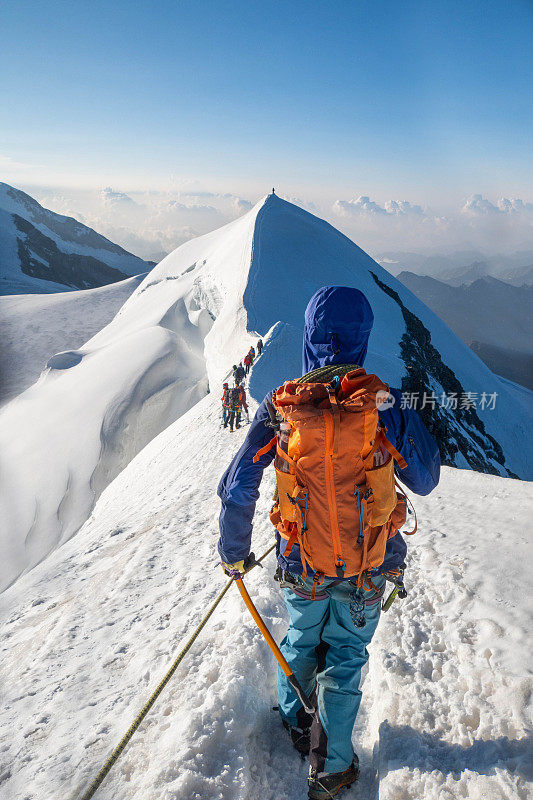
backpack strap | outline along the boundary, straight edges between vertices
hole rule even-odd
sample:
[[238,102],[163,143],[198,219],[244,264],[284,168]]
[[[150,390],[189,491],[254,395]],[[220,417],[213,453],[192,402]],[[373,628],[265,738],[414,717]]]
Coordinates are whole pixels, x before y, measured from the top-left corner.
[[402,531],[406,535],[414,535],[417,530],[417,516],[416,511],[412,502],[407,496],[398,482],[395,477],[395,486],[398,491],[405,499],[408,509],[412,510],[415,518],[415,526],[412,531]]
[[268,443],[257,451],[253,457],[252,461],[255,463],[265,454],[271,450],[277,442],[277,436],[274,436]]
[[322,584],[324,581],[324,574],[316,571],[313,580],[312,589],[310,599],[315,601],[315,597],[317,586]]
[[406,468],[407,464],[404,458],[399,452],[386,437],[384,432],[382,432],[381,437],[381,442],[391,455],[400,467],[400,469]]
[[299,545],[300,549],[300,557],[302,565],[302,577],[305,582],[307,576],[307,567],[308,567],[315,572],[312,562],[304,553],[302,545],[302,535],[298,530],[296,523],[290,523],[288,527],[288,536],[283,554],[286,559],[291,551],[294,545]]
[[336,395],[336,391],[339,384],[339,379],[337,375],[326,387],[328,392],[332,414],[334,421],[334,431],[332,455],[335,455],[340,437],[340,413],[338,401]]

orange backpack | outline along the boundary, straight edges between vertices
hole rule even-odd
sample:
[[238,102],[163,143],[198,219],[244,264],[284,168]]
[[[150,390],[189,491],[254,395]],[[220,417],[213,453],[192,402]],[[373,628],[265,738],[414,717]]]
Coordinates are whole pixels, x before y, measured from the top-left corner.
[[315,587],[325,576],[358,577],[358,585],[364,585],[365,574],[383,563],[387,541],[406,521],[406,501],[404,495],[398,497],[395,487],[394,460],[404,469],[406,462],[385,436],[386,428],[379,422],[378,405],[388,398],[388,386],[361,368],[356,368],[328,383],[313,382],[313,378],[326,370],[318,370],[297,381],[288,381],[274,392],[272,404],[280,421],[277,436],[256,454],[255,461],[276,443],[275,465],[277,484],[277,499],[269,517],[278,531],[287,542],[284,555],[288,555],[294,544],[299,544],[305,580],[308,567],[315,572]]

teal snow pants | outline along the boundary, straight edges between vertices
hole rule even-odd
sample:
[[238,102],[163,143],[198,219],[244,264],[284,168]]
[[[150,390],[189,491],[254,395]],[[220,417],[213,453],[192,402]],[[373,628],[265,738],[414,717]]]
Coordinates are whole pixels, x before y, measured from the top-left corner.
[[[319,720],[313,719],[311,726],[310,765],[320,773],[334,773],[346,770],[354,760],[351,737],[362,694],[359,688],[362,667],[368,662],[367,646],[371,641],[379,620],[385,579],[380,576],[372,580],[378,591],[365,591],[365,608],[366,624],[361,628],[355,628],[350,615],[349,596],[354,587],[348,580],[335,585],[335,579],[326,579],[317,591],[315,600],[309,599],[312,585],[310,577],[304,584],[299,578],[295,590],[282,588],[290,620],[288,631],[281,644],[281,650],[303,688],[310,695],[315,691],[318,702]],[[297,727],[308,727],[312,718],[306,714],[283,672],[279,668],[278,679],[278,698],[280,714],[289,725]]]

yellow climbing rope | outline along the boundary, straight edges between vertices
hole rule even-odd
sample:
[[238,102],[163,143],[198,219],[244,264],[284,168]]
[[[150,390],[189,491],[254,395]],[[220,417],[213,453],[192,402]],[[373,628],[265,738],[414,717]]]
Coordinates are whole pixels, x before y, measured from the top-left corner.
[[[137,715],[133,722],[101,768],[83,795],[79,800],[90,800],[94,795],[124,750],[134,734],[175,672],[177,668],[234,581],[232,577],[227,583],[197,627],[171,666],[150,697]],[[247,572],[264,560],[269,553],[276,547],[274,543],[260,558],[251,565]]]

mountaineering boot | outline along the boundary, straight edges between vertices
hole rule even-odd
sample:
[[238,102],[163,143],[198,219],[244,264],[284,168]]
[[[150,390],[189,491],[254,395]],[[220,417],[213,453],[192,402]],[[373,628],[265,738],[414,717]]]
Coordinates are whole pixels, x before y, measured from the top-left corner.
[[310,748],[310,727],[300,728],[291,726],[284,720],[282,720],[283,725],[289,734],[294,748],[303,756],[308,756]]
[[338,794],[342,788],[350,786],[357,778],[359,774],[358,757],[354,753],[354,759],[351,766],[346,771],[335,773],[318,773],[314,770],[310,771],[308,799],[312,800],[328,800]]

